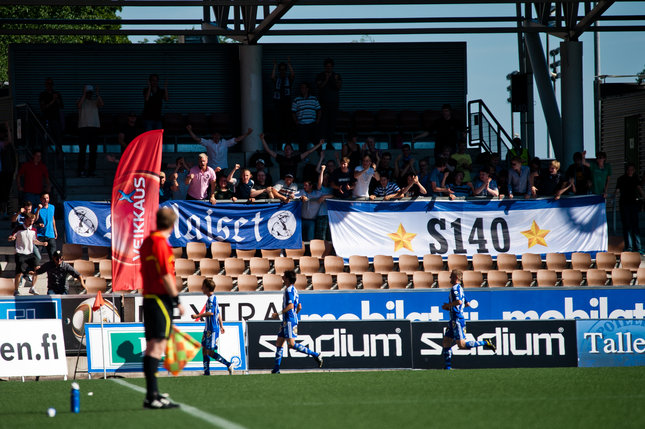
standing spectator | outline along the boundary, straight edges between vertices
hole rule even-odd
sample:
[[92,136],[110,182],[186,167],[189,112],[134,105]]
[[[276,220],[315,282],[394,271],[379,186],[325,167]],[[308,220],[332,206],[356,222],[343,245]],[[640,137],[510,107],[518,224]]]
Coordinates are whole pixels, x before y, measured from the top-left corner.
[[51,184],[49,178],[48,169],[42,161],[42,154],[40,150],[36,150],[33,154],[32,160],[21,165],[17,175],[18,189],[22,194],[21,198],[32,202],[33,206],[37,206],[40,202],[40,197],[43,192],[49,192]]
[[349,158],[343,157],[341,161],[340,168],[336,169],[330,178],[331,183],[331,187],[333,190],[333,195],[338,198],[345,199],[350,199],[352,196],[352,191],[354,187],[353,179],[351,171],[349,169]]
[[57,247],[56,242],[58,236],[55,218],[55,206],[49,203],[50,197],[48,193],[44,192],[41,196],[41,203],[39,204],[38,217],[38,239],[43,242],[47,242],[47,252],[51,261],[53,258],[53,254],[56,250]]
[[443,104],[441,111],[441,116],[434,121],[432,125],[432,129],[413,137],[412,142],[428,136],[432,133],[434,136],[434,159],[437,160],[447,148],[451,153],[455,151],[457,142],[464,138],[465,127],[462,122],[453,116],[452,108],[450,104]]
[[[292,127],[292,118],[291,113],[293,85],[295,78],[295,73],[290,61],[289,57],[286,64],[282,61],[279,65],[274,60],[272,75],[274,112],[275,118],[274,122],[277,132],[277,140],[281,143],[289,141],[290,132]],[[276,67],[278,72],[276,74]]]
[[314,189],[313,184],[307,179],[303,184],[303,189],[296,195],[302,198],[302,212],[301,216],[302,222],[302,237],[303,241],[312,241],[315,237],[315,232],[316,224],[321,204],[320,198],[324,195],[319,189]]
[[452,183],[448,183],[448,188],[454,192],[450,196],[451,200],[457,197],[469,197],[474,195],[475,190],[472,183],[464,180],[464,171],[455,171],[453,174],[454,177]]
[[138,123],[137,122],[137,114],[131,111],[128,115],[126,123],[122,125],[117,135],[117,140],[120,146],[122,155],[126,148],[131,142],[135,138],[143,132]]
[[529,198],[531,196],[535,196],[532,189],[532,184],[530,180],[530,167],[522,165],[522,160],[518,156],[511,159],[511,167],[508,173],[508,188],[509,198],[514,198],[514,196]]
[[213,204],[215,203],[215,199],[212,193],[216,183],[216,172],[212,168],[208,166],[208,157],[204,152],[199,155],[199,160],[198,165],[192,167],[185,180],[185,184],[189,186],[187,191],[186,200],[194,200],[209,201]]
[[357,135],[354,133],[350,133],[345,144],[343,144],[341,153],[342,157],[347,157],[350,161],[349,168],[353,171],[356,167],[360,165],[362,161],[362,151],[360,146],[357,142]]
[[394,172],[396,180],[401,183],[405,180],[407,174],[411,172],[416,174],[415,165],[416,162],[411,153],[411,148],[409,144],[404,144],[401,149],[401,153],[397,156],[394,167],[395,171]]
[[634,163],[628,162],[626,166],[625,174],[619,177],[617,181],[616,190],[619,194],[619,205],[624,241],[624,251],[643,252],[641,244],[639,221],[639,214],[641,207],[641,201],[645,196],[638,177],[635,173],[636,169]]
[[318,178],[317,189],[321,191],[322,196],[319,198],[320,208],[316,219],[315,230],[315,238],[318,239],[331,241],[331,236],[329,228],[328,210],[326,200],[332,197],[332,190],[329,184],[330,176],[326,170],[326,166],[321,164]]
[[148,86],[143,89],[144,105],[142,119],[143,117],[145,131],[149,131],[155,129],[163,129],[162,118],[162,106],[164,101],[167,102],[169,98],[168,96],[167,81],[165,81],[163,89],[159,87],[159,76],[156,74],[150,74],[148,82]]
[[305,149],[308,143],[313,143],[319,140],[319,132],[318,128],[321,117],[321,107],[317,98],[310,94],[310,88],[308,83],[302,83],[300,86],[300,95],[293,100],[292,107],[292,114],[293,120],[296,124],[297,138],[301,150]]
[[271,185],[267,179],[267,174],[264,170],[260,170],[256,172],[254,184],[253,189],[261,192],[257,194],[256,199],[268,199],[272,198],[271,191]]
[[159,393],[157,379],[158,366],[166,347],[167,340],[172,329],[172,317],[174,308],[178,308],[179,314],[184,315],[184,308],[179,302],[175,273],[173,252],[167,240],[173,229],[177,216],[171,208],[160,208],[156,217],[157,230],[151,233],[143,242],[141,248],[141,274],[143,282],[143,310],[146,345],[143,360],[143,370],[146,382],[146,397],[143,404],[143,408],[156,409],[178,408],[179,406],[169,400],[166,396]]
[[16,274],[14,280],[14,295],[19,295],[19,288],[21,276],[25,276],[26,280],[32,283],[28,293],[38,295],[34,287],[37,280],[37,274],[34,274],[33,279],[29,279],[29,273],[33,271],[36,267],[36,258],[33,251],[34,245],[38,245],[47,246],[47,242],[42,242],[36,239],[36,232],[32,227],[35,217],[33,213],[28,213],[25,217],[24,224],[16,226],[8,238],[9,241],[15,241],[15,254]]
[[473,184],[475,196],[492,197],[498,197],[499,193],[497,183],[491,178],[487,167],[480,169],[479,178],[475,180]]
[[[252,179],[252,172],[248,169],[243,169],[239,180],[236,180],[235,191],[235,197],[238,199],[245,199],[251,202],[255,202],[255,197],[261,194],[263,192],[260,190],[254,189],[254,182]],[[229,173],[228,178],[228,182],[231,183],[233,182],[233,176],[236,171],[240,169],[240,165],[236,164],[233,170]]]
[[412,198],[425,197],[427,194],[427,190],[420,183],[417,175],[411,172],[406,175],[406,185],[401,192],[404,197]]
[[62,97],[60,93],[54,89],[54,80],[49,76],[45,81],[45,91],[41,92],[39,98],[40,109],[48,132],[54,141],[57,153],[60,153],[60,147],[63,142],[64,118],[62,110],[64,106]]
[[320,140],[317,145],[303,153],[301,153],[294,151],[292,145],[288,143],[284,146],[284,154],[279,154],[271,150],[264,138],[264,133],[259,136],[265,150],[271,157],[275,159],[279,166],[281,177],[285,177],[286,174],[291,174],[296,177],[299,163],[307,158],[309,155],[323,144],[324,140]]
[[186,161],[184,157],[181,156],[176,159],[175,164],[174,170],[171,175],[170,181],[172,185],[172,199],[177,200],[185,200],[187,195],[188,185],[186,185],[186,179],[189,174],[189,172],[191,165]]
[[572,186],[570,182],[560,173],[560,162],[556,160],[552,160],[549,165],[547,171],[543,171],[538,178],[536,183],[534,183],[534,192],[536,192],[538,196],[552,196],[556,199],[559,199],[562,194]]
[[238,201],[235,195],[234,189],[232,189],[232,184],[228,180],[227,176],[221,175],[217,179],[217,185],[213,193],[215,200],[230,200],[234,202]]
[[430,183],[430,177],[431,173],[429,169],[429,164],[426,158],[420,160],[418,166],[419,164],[419,169],[418,176],[420,184],[427,189],[431,188]]
[[8,123],[0,124],[0,183],[3,185],[0,185],[0,215],[8,215],[8,204],[10,191],[13,184],[13,180],[16,164],[16,155],[11,136],[10,128]]
[[262,172],[264,176],[264,180],[263,184],[266,186],[270,186],[273,184],[273,180],[271,175],[266,168],[265,160],[262,158],[258,158],[255,163],[256,169],[256,171],[254,175],[258,180],[259,176],[259,173]]
[[470,170],[472,166],[472,159],[470,155],[466,150],[467,149],[466,142],[460,141],[458,145],[457,153],[452,154],[450,157],[456,161],[456,171],[460,171],[464,173],[464,182],[471,182],[471,177]]
[[508,151],[507,156],[507,163],[510,167],[510,162],[513,158],[518,157],[521,159],[521,164],[524,166],[528,166],[529,162],[529,154],[527,149],[523,147],[523,141],[518,137],[512,138],[512,148]]
[[379,160],[382,154],[382,150],[376,148],[376,143],[374,137],[370,137],[372,136],[366,138],[365,142],[362,147],[362,155],[369,154],[372,160]]
[[358,166],[354,169],[354,175],[355,185],[353,191],[353,198],[369,198],[369,189],[370,183],[373,177],[378,181],[380,177],[379,173],[375,171],[376,167],[376,164],[372,163],[370,156],[366,154],[362,160],[362,164]]
[[228,168],[228,149],[249,136],[253,131],[250,127],[246,133],[235,138],[224,140],[223,141],[220,132],[213,132],[211,139],[204,139],[199,137],[193,133],[190,123],[186,128],[192,139],[206,148],[207,154],[209,158],[209,166],[214,170],[219,167],[226,175]]
[[283,180],[279,180],[272,188],[272,197],[280,200],[281,202],[286,203],[295,198],[296,194],[298,191],[298,186],[294,181],[294,177],[291,173],[287,173]]
[[381,174],[379,180],[379,184],[374,190],[373,194],[370,195],[370,199],[373,200],[376,198],[382,198],[386,200],[401,198],[403,194],[402,194],[401,190],[397,184],[393,181],[389,180],[388,176]]
[[47,262],[41,266],[36,268],[35,275],[47,273],[47,295],[59,294],[64,295],[68,294],[67,276],[70,275],[74,278],[78,279],[83,289],[86,289],[84,279],[69,263],[63,261],[61,251],[57,250],[53,253],[53,259]]
[[589,193],[591,189],[592,177],[590,168],[583,164],[583,154],[577,151],[573,156],[574,163],[570,165],[566,172],[566,176],[572,183],[572,188],[575,195],[585,195]]
[[435,167],[432,172],[430,176],[430,187],[429,191],[431,196],[449,196],[454,192],[446,186],[447,177],[450,173],[447,171],[447,164],[445,160],[440,158],[435,163]]
[[172,197],[173,191],[173,183],[167,180],[165,172],[161,171],[159,175],[160,180],[159,185],[159,204],[169,201]]
[[607,157],[606,153],[601,151],[597,153],[596,160],[590,163],[585,160],[586,151],[582,152],[583,160],[583,164],[590,168],[592,180],[592,193],[600,195],[607,199],[607,193],[610,177],[612,173],[611,165],[606,162]]
[[392,156],[390,152],[384,152],[381,157],[377,167],[377,171],[381,176],[385,176],[389,178],[394,178],[395,170],[390,164],[391,160],[392,160]]
[[[78,128],[79,134],[79,153],[77,171],[78,175],[82,177],[90,176],[91,177],[95,175],[97,152],[97,141],[100,128],[99,108],[103,107],[103,102],[97,85],[96,89],[91,85],[84,85],[81,98],[77,101],[77,106],[79,110]],[[90,149],[88,168],[86,172],[85,168],[85,156],[88,145]],[[93,98],[95,92],[97,98]]]
[[321,134],[324,139],[328,142],[329,147],[333,142],[339,105],[339,93],[342,87],[342,79],[340,75],[334,71],[334,61],[330,58],[324,59],[324,71],[318,74],[316,80],[322,113]]

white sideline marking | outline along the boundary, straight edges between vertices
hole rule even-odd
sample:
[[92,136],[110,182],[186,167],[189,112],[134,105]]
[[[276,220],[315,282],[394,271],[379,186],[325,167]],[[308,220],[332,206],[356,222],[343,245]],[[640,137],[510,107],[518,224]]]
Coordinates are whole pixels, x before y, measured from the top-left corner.
[[[175,402],[180,405],[180,410],[211,425],[225,429],[246,429],[245,427],[215,415],[206,412],[184,403]],[[110,379],[120,385],[140,393],[146,394],[146,389],[121,379]]]

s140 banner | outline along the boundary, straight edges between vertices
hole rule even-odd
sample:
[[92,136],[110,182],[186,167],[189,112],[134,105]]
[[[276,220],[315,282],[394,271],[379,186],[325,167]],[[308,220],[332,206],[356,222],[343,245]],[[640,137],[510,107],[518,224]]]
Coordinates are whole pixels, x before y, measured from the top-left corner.
[[335,250],[338,255],[347,258],[351,255],[359,254],[371,257],[381,254],[397,257],[402,254],[422,256],[426,254],[438,254],[446,257],[450,254],[464,254],[470,256],[477,253],[499,254],[591,252],[606,251],[608,237],[605,204],[603,197],[592,195],[559,199],[501,200],[466,200],[444,201],[428,200],[393,202],[355,202],[328,200],[329,221]]
[[[301,204],[299,200],[286,204],[233,204],[221,203],[214,206],[207,202],[174,200],[163,203],[160,207],[169,206],[178,214],[178,220],[169,239],[170,245],[174,247],[185,247],[188,242],[197,241],[208,243],[215,241],[229,241],[233,248],[246,249],[264,248],[269,249],[302,248],[301,221]],[[100,203],[80,201],[65,201],[65,210],[67,242],[79,244],[110,247],[112,228],[109,203]]]

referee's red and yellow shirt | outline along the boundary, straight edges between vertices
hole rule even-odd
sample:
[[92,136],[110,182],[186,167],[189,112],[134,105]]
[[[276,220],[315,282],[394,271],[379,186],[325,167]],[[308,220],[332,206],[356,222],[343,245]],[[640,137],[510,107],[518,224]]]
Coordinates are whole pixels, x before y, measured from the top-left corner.
[[165,236],[156,230],[148,237],[144,241],[140,249],[141,259],[141,270],[143,282],[143,294],[147,294],[166,295],[167,291],[163,284],[162,277],[167,274],[171,274],[175,279],[175,259],[171,248]]

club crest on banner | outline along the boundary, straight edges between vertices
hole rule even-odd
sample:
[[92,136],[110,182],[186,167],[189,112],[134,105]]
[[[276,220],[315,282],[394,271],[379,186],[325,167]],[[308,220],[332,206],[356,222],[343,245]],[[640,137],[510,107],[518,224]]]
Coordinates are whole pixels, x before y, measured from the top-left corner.
[[279,240],[286,240],[292,237],[296,230],[297,226],[297,222],[295,216],[290,211],[282,210],[273,214],[270,218],[267,225],[270,233],[273,237]]
[[95,213],[87,207],[83,206],[78,206],[70,210],[68,216],[68,221],[70,226],[75,233],[83,237],[90,237],[98,230],[98,219]]

